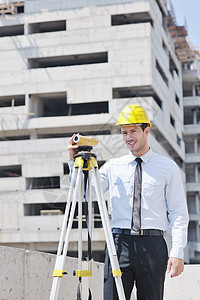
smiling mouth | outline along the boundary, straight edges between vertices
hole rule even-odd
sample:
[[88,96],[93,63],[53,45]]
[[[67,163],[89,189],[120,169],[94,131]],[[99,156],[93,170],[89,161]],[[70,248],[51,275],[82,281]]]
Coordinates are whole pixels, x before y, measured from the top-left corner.
[[132,146],[136,144],[136,142],[127,142],[129,143],[127,144]]

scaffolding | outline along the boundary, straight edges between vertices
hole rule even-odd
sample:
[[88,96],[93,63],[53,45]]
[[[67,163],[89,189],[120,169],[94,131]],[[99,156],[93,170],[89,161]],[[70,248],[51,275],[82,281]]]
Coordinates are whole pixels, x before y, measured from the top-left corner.
[[1,3],[2,1],[0,3],[0,16],[3,15],[8,15],[6,14],[14,15],[19,13],[24,12],[24,1],[16,1],[18,2],[10,1],[3,1],[3,3]]
[[191,43],[188,37],[187,27],[186,23],[184,26],[178,26],[176,22],[176,18],[173,6],[170,0],[170,9],[168,12],[168,19],[167,17],[169,31],[173,40],[174,40],[175,46],[175,51],[178,58],[181,63],[191,64],[195,59],[195,49],[193,48]]
[[172,37],[175,41],[175,50],[179,60],[183,63],[191,63],[194,61],[195,57],[195,52],[192,48],[188,40],[187,41],[187,36],[188,34],[186,29],[185,26],[169,26],[169,30]]

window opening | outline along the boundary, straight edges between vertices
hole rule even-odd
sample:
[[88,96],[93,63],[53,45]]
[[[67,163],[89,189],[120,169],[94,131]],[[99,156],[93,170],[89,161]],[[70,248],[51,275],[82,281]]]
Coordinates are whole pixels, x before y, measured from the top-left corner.
[[42,33],[48,32],[65,31],[66,29],[66,20],[61,20],[57,21],[42,22],[34,23],[30,23],[28,26],[28,32],[29,34]]
[[90,64],[107,63],[108,61],[108,53],[106,52],[100,52],[98,53],[93,53],[81,54],[73,55],[57,56],[49,57],[29,58],[28,61],[28,65],[30,69],[39,68],[60,67],[65,66],[86,65]]
[[60,177],[58,176],[55,176],[51,177],[41,177],[27,178],[26,181],[27,185],[27,189],[53,189],[60,188]]
[[168,80],[165,74],[158,61],[157,59],[156,62],[156,68],[161,76],[166,85],[168,86]]
[[153,25],[153,21],[151,17],[148,12],[143,12],[139,13],[134,13],[124,14],[112,15],[111,18],[111,24],[112,26],[121,25],[133,24],[144,23],[151,23],[152,27]]
[[3,177],[18,177],[22,176],[22,174],[21,165],[13,165],[15,166],[11,165],[13,166],[0,166],[0,175],[1,179]]

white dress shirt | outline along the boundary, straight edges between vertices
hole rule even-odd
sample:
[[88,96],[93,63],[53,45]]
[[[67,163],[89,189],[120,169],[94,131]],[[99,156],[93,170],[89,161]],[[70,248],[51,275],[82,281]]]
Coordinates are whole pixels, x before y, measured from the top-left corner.
[[[187,242],[187,238],[188,214],[186,200],[181,176],[178,168],[175,162],[164,156],[155,153],[150,149],[145,155],[141,156],[142,161],[142,184],[141,207],[141,229],[159,229],[165,231],[171,226],[172,242],[172,248],[170,252],[170,257],[183,258],[183,250]],[[136,166],[135,156],[130,152],[129,154],[121,157],[112,159],[105,163],[100,170],[101,181],[103,192],[109,190],[111,205],[111,228],[131,229],[134,186],[134,174]],[[72,166],[70,162],[70,168]]]
[[[150,149],[145,155],[141,156],[142,161],[142,184],[141,207],[141,229],[158,229],[166,231],[170,222],[172,238],[172,248],[170,252],[170,257],[183,258],[183,250],[187,242],[187,238],[188,214],[186,200],[181,176],[178,168],[175,162],[164,156],[155,153]],[[129,154],[116,159],[112,159],[103,165],[100,171],[100,175],[102,184],[102,188],[104,192],[109,189],[111,204],[111,228],[131,228],[134,185],[134,174],[136,166],[135,156],[130,152]]]

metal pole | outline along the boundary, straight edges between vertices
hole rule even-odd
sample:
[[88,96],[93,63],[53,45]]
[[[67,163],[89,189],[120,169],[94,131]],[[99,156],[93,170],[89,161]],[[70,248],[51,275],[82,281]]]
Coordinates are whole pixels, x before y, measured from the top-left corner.
[[103,195],[101,185],[99,173],[97,168],[95,168],[94,171],[94,179],[95,189],[97,197],[99,208],[103,226],[106,239],[109,256],[113,273],[113,275],[115,279],[116,286],[119,298],[119,300],[126,300],[122,283],[121,277],[121,273],[115,247],[113,238],[111,230],[110,223],[108,216],[107,209]]
[[[66,228],[68,217],[69,211],[66,211],[66,214],[64,215],[64,219],[62,228],[61,237],[59,244],[58,253],[56,259],[56,261],[54,271],[53,280],[50,297],[49,300],[57,300],[60,286],[60,280],[63,276],[63,272],[64,264],[67,252],[69,241],[71,228],[72,226],[74,216],[75,208],[77,201],[77,196],[79,189],[80,184],[81,180],[82,170],[81,166],[78,170],[77,180],[75,185],[73,198],[72,205],[69,218],[68,226],[66,232]],[[76,176],[77,170],[73,176],[72,174],[72,181],[70,186],[70,190],[68,198],[69,207],[70,205],[71,193],[71,189],[73,188]],[[63,242],[64,243],[63,254],[62,252]],[[68,205],[66,210],[70,210],[69,209]],[[64,240],[64,236],[65,234],[65,238]]]

